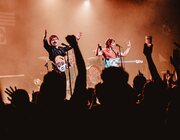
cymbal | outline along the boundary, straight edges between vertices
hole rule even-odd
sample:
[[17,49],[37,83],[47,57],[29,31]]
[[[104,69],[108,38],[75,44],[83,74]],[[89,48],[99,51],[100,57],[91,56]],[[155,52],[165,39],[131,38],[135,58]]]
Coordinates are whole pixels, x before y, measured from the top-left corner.
[[41,60],[48,61],[49,60],[48,56],[39,56],[41,57],[36,57]]

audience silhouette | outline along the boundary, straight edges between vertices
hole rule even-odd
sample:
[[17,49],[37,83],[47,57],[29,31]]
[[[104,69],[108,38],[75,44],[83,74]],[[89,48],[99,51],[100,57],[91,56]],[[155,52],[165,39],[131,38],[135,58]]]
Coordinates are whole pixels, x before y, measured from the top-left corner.
[[103,80],[92,88],[87,87],[87,74],[85,62],[82,54],[80,50],[76,36],[72,35],[67,35],[65,38],[69,45],[74,51],[75,59],[77,67],[77,75],[72,96],[68,101],[66,98],[66,76],[64,72],[58,72],[54,69],[45,74],[41,85],[39,91],[33,93],[33,98],[31,102],[28,93],[25,89],[20,89],[13,87],[6,88],[4,92],[7,94],[10,104],[5,104],[1,97],[0,106],[0,115],[1,123],[0,128],[1,138],[12,139],[39,139],[48,138],[55,139],[72,136],[75,138],[83,139],[88,138],[123,138],[124,136],[127,138],[138,138],[140,139],[147,135],[150,138],[173,138],[178,136],[178,128],[180,125],[179,106],[180,108],[180,81],[179,83],[180,75],[180,54],[178,49],[174,49],[172,56],[170,56],[170,62],[174,68],[174,72],[177,76],[177,79],[173,80],[173,86],[167,86],[167,81],[159,75],[158,71],[152,57],[153,49],[153,43],[149,47],[145,42],[143,50],[152,79],[148,81],[142,72],[138,71],[133,80],[133,87],[129,83],[129,73],[122,67],[112,67],[104,68],[101,73],[101,79]]

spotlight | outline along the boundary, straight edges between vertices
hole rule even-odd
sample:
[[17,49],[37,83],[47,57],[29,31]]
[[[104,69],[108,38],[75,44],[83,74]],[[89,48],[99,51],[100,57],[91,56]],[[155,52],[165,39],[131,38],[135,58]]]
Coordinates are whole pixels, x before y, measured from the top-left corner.
[[90,0],[84,0],[84,6],[87,7],[90,5]]

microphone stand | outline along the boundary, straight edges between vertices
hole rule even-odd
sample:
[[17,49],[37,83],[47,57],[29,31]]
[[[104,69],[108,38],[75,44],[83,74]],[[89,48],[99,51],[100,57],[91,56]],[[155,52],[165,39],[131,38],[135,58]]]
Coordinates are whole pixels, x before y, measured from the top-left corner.
[[71,79],[70,68],[69,55],[68,50],[67,53],[67,61],[68,65],[67,63],[68,68],[68,72],[69,80],[70,92],[71,97],[72,95],[72,88]]
[[123,65],[121,52],[121,46],[119,46],[119,53],[120,61],[120,65],[123,69]]

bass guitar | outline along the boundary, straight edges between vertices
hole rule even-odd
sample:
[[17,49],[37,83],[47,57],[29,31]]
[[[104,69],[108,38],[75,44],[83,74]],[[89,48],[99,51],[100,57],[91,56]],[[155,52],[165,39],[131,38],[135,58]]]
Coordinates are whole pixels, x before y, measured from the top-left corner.
[[107,58],[104,60],[104,64],[105,68],[112,67],[119,67],[121,63],[138,63],[136,64],[140,63],[143,63],[143,60],[135,60],[121,61],[121,59],[119,58]]
[[51,62],[53,63],[53,65],[57,71],[61,72],[65,72],[68,67],[68,64],[63,56],[58,55],[57,57],[56,55],[55,62]]

